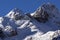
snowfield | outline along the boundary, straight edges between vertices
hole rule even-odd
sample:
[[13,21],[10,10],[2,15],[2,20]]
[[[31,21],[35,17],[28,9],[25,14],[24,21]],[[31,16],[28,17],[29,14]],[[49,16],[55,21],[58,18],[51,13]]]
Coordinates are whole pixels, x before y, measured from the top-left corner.
[[0,40],[60,40],[60,13],[56,7],[55,6],[55,5],[48,3],[46,4],[44,4],[35,11],[35,12],[28,14],[23,13],[22,11],[16,8],[11,10],[8,14],[2,17],[0,17]]

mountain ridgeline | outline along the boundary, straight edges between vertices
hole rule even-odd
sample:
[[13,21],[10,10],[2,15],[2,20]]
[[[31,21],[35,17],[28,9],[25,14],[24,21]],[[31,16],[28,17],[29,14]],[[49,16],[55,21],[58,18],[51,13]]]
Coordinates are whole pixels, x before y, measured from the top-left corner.
[[60,13],[56,7],[56,6],[50,3],[46,3],[48,4],[44,4],[39,7],[35,12],[31,13],[26,13],[26,14],[22,12],[24,11],[22,11],[17,8],[12,9],[7,15],[0,17],[0,40],[60,40]]

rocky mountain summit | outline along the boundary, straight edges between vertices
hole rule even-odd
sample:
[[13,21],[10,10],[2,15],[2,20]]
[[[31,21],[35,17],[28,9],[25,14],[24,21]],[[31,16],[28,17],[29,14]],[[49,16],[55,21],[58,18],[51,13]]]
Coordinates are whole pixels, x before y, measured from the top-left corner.
[[46,3],[48,4],[44,4],[39,7],[35,12],[31,13],[26,13],[26,14],[22,12],[24,11],[22,11],[17,8],[12,9],[7,15],[0,17],[0,40],[60,40],[60,13],[58,9],[57,10],[56,6],[50,3]]

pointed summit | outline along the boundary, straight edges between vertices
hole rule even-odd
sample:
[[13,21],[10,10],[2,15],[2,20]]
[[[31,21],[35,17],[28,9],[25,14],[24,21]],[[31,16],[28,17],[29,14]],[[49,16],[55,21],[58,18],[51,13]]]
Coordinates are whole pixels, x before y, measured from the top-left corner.
[[[50,4],[52,3],[47,3],[46,5],[46,3],[42,5],[33,13],[30,15],[32,16],[41,22],[42,20],[42,22],[46,22],[49,18],[49,17],[51,18],[55,17],[53,18],[58,17],[59,17],[60,14],[58,10],[55,6],[56,5]],[[57,15],[58,15],[58,16],[57,17]]]
[[[39,15],[45,11],[49,13],[52,13],[53,11],[53,14],[59,11],[58,10],[56,7],[54,7],[56,6],[50,3],[46,3],[44,4],[43,4],[38,8],[37,9],[33,14],[36,16],[41,16]],[[54,13],[54,11],[55,11],[55,12]],[[32,14],[31,13],[31,15],[32,15]]]
[[22,17],[20,16],[24,15],[22,11],[17,8],[15,8],[11,10],[5,17],[12,18],[13,19],[17,17]]

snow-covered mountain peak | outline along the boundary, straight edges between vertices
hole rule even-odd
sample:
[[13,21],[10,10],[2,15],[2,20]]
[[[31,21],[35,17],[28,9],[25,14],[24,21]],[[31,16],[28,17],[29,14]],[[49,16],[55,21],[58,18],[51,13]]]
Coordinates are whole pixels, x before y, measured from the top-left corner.
[[20,16],[24,15],[22,11],[17,8],[15,8],[11,10],[5,17],[6,17],[10,18],[15,19],[15,17],[22,17]]
[[[35,18],[40,20],[41,22],[42,20],[45,21],[51,18],[52,19],[56,20],[60,20],[60,15],[59,11],[56,7],[56,6],[50,3],[48,3],[46,4],[41,5],[33,14],[32,12],[31,16],[33,16]],[[58,16],[57,17],[57,15],[58,15]]]
[[54,5],[50,3],[46,3],[48,4],[43,4],[38,8],[36,8],[38,9],[34,12],[36,16],[41,13],[45,11],[50,14],[52,14],[53,12],[53,14],[58,12],[58,10],[55,5]]
[[24,13],[20,10],[16,8],[11,10],[6,16],[0,17],[0,37],[1,39],[0,40],[2,39],[3,40],[55,40],[56,37],[56,40],[59,39],[60,40],[59,35],[60,37],[60,14],[58,10],[55,6],[55,5],[48,3],[46,4],[44,4],[39,7],[35,12],[31,13],[32,14],[26,13],[27,14]]

